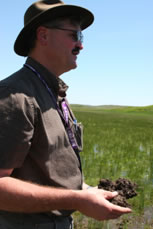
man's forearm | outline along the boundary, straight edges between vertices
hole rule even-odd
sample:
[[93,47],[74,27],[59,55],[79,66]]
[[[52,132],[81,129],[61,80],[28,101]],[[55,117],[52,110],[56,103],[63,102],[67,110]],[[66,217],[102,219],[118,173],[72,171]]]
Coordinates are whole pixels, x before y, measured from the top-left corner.
[[114,205],[106,200],[115,197],[118,193],[112,193],[108,191],[104,191],[96,188],[80,190],[70,190],[41,186],[16,179],[9,177],[0,178],[0,209],[12,212],[34,213],[41,212],[45,212],[53,210],[78,210],[85,215],[93,218],[99,220],[103,220],[114,219],[125,213],[129,213],[132,211],[128,208],[123,208],[119,206]]
[[3,210],[14,212],[34,213],[35,212],[44,212],[54,210],[66,209],[70,210],[74,208],[75,204],[75,192],[72,190],[68,190],[48,187],[26,182],[16,179],[9,177],[2,177],[4,178],[0,178],[0,209]]

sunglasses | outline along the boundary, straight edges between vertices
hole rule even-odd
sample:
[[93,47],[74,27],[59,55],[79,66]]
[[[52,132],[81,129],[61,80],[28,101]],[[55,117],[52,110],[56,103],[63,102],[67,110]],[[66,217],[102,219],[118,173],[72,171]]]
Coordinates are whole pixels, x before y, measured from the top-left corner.
[[67,29],[59,27],[52,27],[46,26],[44,27],[51,28],[59,30],[68,31],[73,33],[73,37],[72,37],[75,42],[79,42],[78,41],[82,43],[83,43],[83,35],[81,31],[79,30],[75,30]]

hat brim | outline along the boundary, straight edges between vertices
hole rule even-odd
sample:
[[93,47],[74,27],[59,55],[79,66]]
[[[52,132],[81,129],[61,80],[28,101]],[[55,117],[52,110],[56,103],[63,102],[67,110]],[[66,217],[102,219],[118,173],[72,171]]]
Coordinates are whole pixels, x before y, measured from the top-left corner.
[[94,17],[92,13],[88,10],[84,8],[78,6],[70,5],[62,5],[51,8],[43,12],[36,17],[25,26],[20,32],[14,44],[14,50],[16,53],[17,54],[21,56],[26,56],[28,55],[27,44],[27,40],[30,35],[30,34],[32,31],[34,29],[42,23],[49,20],[55,19],[59,17],[63,17],[66,16],[68,17],[74,15],[79,15],[80,18],[81,16],[81,30],[83,30],[85,29],[93,23]]

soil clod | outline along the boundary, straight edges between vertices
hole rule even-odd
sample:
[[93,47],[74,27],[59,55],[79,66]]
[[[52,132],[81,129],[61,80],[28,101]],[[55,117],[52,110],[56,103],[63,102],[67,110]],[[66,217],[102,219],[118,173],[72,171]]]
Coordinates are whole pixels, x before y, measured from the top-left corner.
[[108,179],[102,179],[99,181],[98,188],[110,191],[116,191],[120,194],[118,196],[110,200],[108,200],[114,204],[124,207],[130,207],[130,205],[127,201],[127,199],[135,197],[137,194],[136,190],[137,186],[137,184],[127,179],[123,178],[119,178],[114,182]]

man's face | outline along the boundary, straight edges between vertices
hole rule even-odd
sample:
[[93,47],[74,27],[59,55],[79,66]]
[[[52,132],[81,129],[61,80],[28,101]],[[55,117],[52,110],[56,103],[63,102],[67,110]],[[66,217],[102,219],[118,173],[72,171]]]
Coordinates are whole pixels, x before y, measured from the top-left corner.
[[[79,51],[83,49],[83,47],[81,41],[77,41],[76,39],[77,35],[76,36],[77,31],[81,31],[80,26],[78,25],[73,25],[67,20],[62,23],[62,26],[57,27],[53,28],[48,28],[48,43],[46,51],[46,54],[54,66],[56,66],[61,74],[77,67],[77,63],[76,62]],[[68,31],[71,30],[73,31]]]

